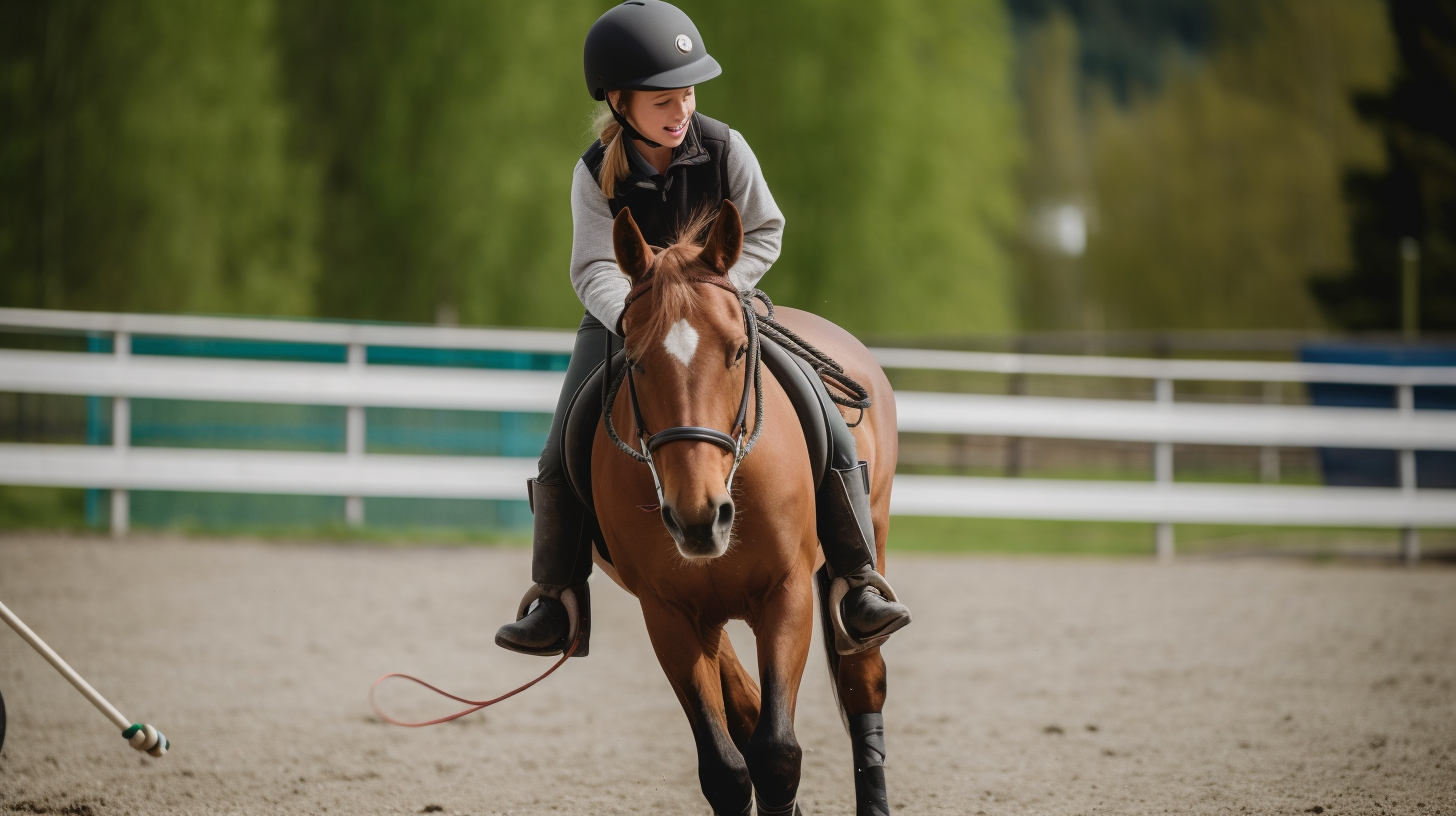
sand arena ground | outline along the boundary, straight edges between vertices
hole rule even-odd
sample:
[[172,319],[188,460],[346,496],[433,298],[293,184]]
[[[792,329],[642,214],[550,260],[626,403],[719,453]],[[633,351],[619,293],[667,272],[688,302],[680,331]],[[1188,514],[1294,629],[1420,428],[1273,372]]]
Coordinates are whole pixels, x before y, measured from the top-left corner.
[[[490,640],[528,582],[529,554],[520,549],[338,546],[141,538],[125,542],[13,535],[0,540],[0,597],[128,716],[153,722],[171,736],[175,750],[159,762],[131,751],[102,717],[16,636],[0,627],[0,684],[10,715],[0,763],[0,813],[135,814],[286,813],[375,814],[526,814],[705,813],[689,729],[653,656],[634,600],[601,581],[592,651],[522,697],[448,725],[412,731],[382,724],[369,712],[365,689],[383,671],[409,671],[464,695],[488,696],[520,683],[549,663],[498,651]],[[891,800],[898,814],[1265,813],[1456,814],[1456,568],[1253,560],[1181,562],[1167,568],[1139,561],[892,555],[889,573],[917,619],[885,649],[891,672],[887,719]],[[805,753],[801,803],[813,815],[853,813],[850,759],[817,644],[804,683],[797,723]],[[395,686],[383,698],[398,715],[439,715],[450,704]],[[746,628],[734,630],[740,654],[751,654]]]

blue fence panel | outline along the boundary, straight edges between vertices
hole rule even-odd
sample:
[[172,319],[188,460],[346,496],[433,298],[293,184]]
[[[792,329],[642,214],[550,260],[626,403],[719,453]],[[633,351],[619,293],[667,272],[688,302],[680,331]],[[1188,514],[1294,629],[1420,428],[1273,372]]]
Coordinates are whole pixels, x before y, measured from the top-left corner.
[[[1303,362],[1403,366],[1456,366],[1456,348],[1446,347],[1335,343],[1324,343],[1302,346],[1300,356]],[[1326,484],[1338,486],[1399,487],[1399,455],[1397,451],[1339,448],[1319,448],[1318,452]],[[1396,409],[1397,389],[1393,386],[1328,383],[1309,383],[1308,388],[1311,403],[1317,406]],[[1456,451],[1416,451],[1416,483],[1421,488],[1456,488]],[[1418,410],[1456,410],[1456,386],[1418,386],[1413,389],[1414,407]]]

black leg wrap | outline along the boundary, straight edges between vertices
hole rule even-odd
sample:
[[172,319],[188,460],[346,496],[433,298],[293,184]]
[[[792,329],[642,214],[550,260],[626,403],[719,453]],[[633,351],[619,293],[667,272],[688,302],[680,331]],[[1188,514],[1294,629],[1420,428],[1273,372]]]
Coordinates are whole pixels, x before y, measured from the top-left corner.
[[881,713],[848,715],[854,760],[857,816],[889,816],[890,812],[884,769],[885,750],[883,717]]
[[866,566],[873,568],[875,564],[875,542],[869,498],[868,465],[862,460],[857,466],[847,469],[829,468],[826,473],[816,496],[816,518],[819,537],[832,577],[842,577],[855,573]]
[[795,801],[791,801],[788,803],[778,807],[768,807],[761,804],[757,805],[757,816],[801,816],[802,812]]

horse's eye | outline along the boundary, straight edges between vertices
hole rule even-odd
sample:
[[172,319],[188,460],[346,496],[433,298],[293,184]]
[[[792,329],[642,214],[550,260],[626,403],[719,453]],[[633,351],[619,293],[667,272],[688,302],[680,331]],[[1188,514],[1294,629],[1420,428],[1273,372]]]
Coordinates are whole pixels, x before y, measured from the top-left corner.
[[734,361],[735,363],[742,359],[745,355],[747,350],[747,346],[746,344],[738,348]]

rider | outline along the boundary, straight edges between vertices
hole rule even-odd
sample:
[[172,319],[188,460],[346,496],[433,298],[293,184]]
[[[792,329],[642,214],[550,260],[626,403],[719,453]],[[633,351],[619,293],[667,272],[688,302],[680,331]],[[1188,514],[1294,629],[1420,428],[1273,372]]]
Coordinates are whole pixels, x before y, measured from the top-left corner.
[[[572,285],[586,307],[536,478],[527,482],[534,516],[532,578],[536,583],[523,600],[520,620],[499,628],[495,643],[504,648],[536,656],[562,653],[574,621],[581,628],[576,657],[588,653],[589,614],[586,582],[592,568],[591,547],[597,527],[567,482],[561,445],[567,409],[579,387],[605,359],[610,326],[615,328],[632,285],[616,264],[612,238],[613,217],[627,207],[650,245],[668,246],[675,228],[705,206],[715,210],[728,198],[739,209],[744,229],[743,253],[728,275],[739,290],[751,289],[778,257],[784,223],[750,147],[736,130],[696,112],[693,86],[722,73],[688,15],[663,0],[629,0],[603,14],[588,32],[583,55],[588,92],[604,105],[595,124],[600,137],[577,162],[571,191],[574,228],[571,268]],[[874,549],[865,465],[854,458],[854,441],[837,409],[828,411],[838,454],[817,493],[820,541],[832,577],[846,579],[849,589],[839,610],[846,631],[858,648],[909,623],[909,609],[880,593],[885,580],[874,571]],[[576,622],[561,597],[568,589],[575,604]]]

